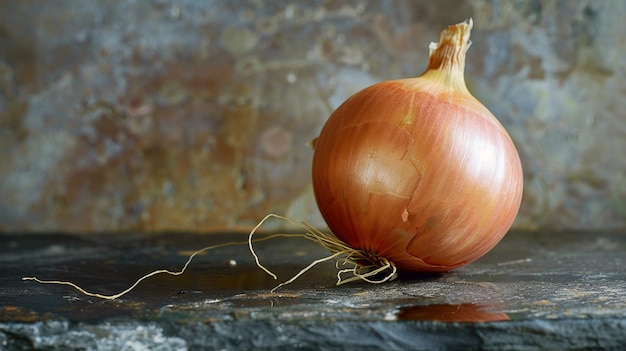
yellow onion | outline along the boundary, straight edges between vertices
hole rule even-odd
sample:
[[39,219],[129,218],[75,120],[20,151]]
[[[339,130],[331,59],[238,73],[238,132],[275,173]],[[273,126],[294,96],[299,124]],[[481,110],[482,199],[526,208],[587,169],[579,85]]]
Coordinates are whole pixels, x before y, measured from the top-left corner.
[[[329,249],[333,255],[315,261],[272,291],[292,282],[317,263],[345,256],[344,262],[353,263],[353,269],[339,269],[337,285],[360,279],[374,283],[381,283],[395,278],[397,271],[438,272],[457,268],[478,259],[496,245],[510,228],[519,209],[522,194],[523,178],[520,159],[512,140],[499,122],[466,88],[463,72],[472,25],[470,21],[447,27],[442,33],[439,43],[431,43],[429,65],[425,72],[417,78],[381,82],[356,93],[345,102],[331,115],[314,143],[313,172],[313,187],[318,206],[334,236],[321,232],[307,224],[299,225],[284,217],[269,213],[251,232],[247,243],[258,266],[276,279],[276,275],[262,265],[252,246],[254,232],[269,218],[281,218],[305,230],[305,237]],[[89,292],[71,282],[23,277],[40,283],[68,285],[89,296],[107,299],[115,299],[130,292],[142,281],[157,274],[182,275],[195,256],[205,251],[234,243],[226,243],[203,248],[192,253],[180,271],[156,270],[141,277],[129,288],[117,294],[105,295]],[[345,280],[344,273],[354,275]]]
[[508,133],[488,109],[469,93],[464,80],[465,55],[470,43],[469,38],[472,24],[471,20],[450,26],[441,33],[440,42],[430,44],[429,66],[420,77],[380,82],[354,94],[332,113],[314,144],[312,179],[316,201],[323,217],[334,235],[349,246],[373,257],[386,259],[400,271],[439,272],[457,268],[480,258],[498,243],[510,228],[518,212],[522,196],[523,176],[519,155]]

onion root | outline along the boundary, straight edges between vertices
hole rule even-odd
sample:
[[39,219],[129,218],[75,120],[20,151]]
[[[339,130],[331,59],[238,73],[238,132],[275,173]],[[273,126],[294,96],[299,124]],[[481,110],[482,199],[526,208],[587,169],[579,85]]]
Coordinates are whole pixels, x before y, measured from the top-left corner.
[[[197,255],[207,251],[227,246],[247,244],[257,266],[275,279],[279,278],[274,273],[260,263],[260,260],[254,249],[253,244],[259,242],[279,237],[303,237],[319,244],[331,252],[331,255],[315,260],[300,271],[290,279],[278,285],[271,290],[272,294],[278,289],[293,282],[312,268],[318,264],[345,256],[342,260],[336,261],[336,268],[338,269],[336,286],[357,280],[361,280],[371,283],[382,283],[396,278],[397,272],[395,265],[384,258],[380,258],[361,250],[353,249],[333,235],[321,231],[305,222],[299,224],[289,218],[275,214],[268,214],[249,232],[248,241],[230,242],[207,246],[196,251],[191,254],[181,269],[177,271],[172,271],[164,269],[155,270],[139,278],[129,287],[115,294],[107,295],[88,291],[77,284],[69,281],[53,280],[45,280],[32,276],[22,277],[22,281],[34,281],[41,284],[66,285],[72,287],[84,295],[109,300],[115,300],[127,294],[136,288],[140,283],[149,278],[161,274],[166,274],[174,276],[178,276],[183,274]],[[277,233],[260,238],[252,238],[258,230],[269,218],[275,218],[283,220],[304,231],[304,234]],[[380,279],[372,278],[387,271],[387,274]],[[340,269],[340,265],[352,265],[351,268]],[[352,274],[347,278],[343,278],[344,274]]]

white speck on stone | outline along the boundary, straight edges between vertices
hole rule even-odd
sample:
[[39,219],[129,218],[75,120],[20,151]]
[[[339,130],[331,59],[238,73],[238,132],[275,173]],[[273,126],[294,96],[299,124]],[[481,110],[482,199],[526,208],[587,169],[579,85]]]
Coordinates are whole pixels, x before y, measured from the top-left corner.
[[288,83],[292,84],[296,82],[297,80],[297,75],[293,73],[288,73],[286,77]]

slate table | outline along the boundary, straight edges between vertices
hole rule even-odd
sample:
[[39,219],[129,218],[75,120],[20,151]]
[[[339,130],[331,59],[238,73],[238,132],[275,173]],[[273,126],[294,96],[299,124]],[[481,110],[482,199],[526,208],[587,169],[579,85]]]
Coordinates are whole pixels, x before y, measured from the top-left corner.
[[278,238],[258,243],[256,249],[262,262],[279,275],[279,281],[274,280],[257,267],[245,245],[223,247],[196,257],[185,274],[178,277],[162,275],[146,280],[132,292],[116,300],[105,300],[85,296],[68,286],[43,285],[20,279],[24,276],[74,281],[90,291],[112,294],[125,289],[140,276],[157,268],[180,269],[191,252],[204,246],[234,240],[247,240],[244,233],[191,234],[187,233],[90,235],[46,234],[0,234],[0,350],[217,350],[246,349],[297,350],[314,349],[361,350],[478,349],[485,350],[580,349],[626,349],[626,232],[562,232],[510,232],[494,250],[478,261],[451,273],[432,276],[405,276],[388,283],[377,285],[359,282],[335,286],[337,268],[330,262],[319,265],[292,284],[271,293],[272,287],[296,273],[313,260],[326,255],[325,250],[302,238]]

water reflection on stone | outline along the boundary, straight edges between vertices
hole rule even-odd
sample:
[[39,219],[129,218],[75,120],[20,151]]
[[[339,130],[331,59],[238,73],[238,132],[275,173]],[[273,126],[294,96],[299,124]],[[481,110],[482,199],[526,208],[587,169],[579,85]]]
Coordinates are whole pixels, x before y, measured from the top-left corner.
[[493,311],[491,306],[472,303],[461,303],[459,304],[440,304],[413,306],[400,309],[396,317],[400,320],[422,320],[448,322],[485,322],[510,320],[508,315],[501,312]]

